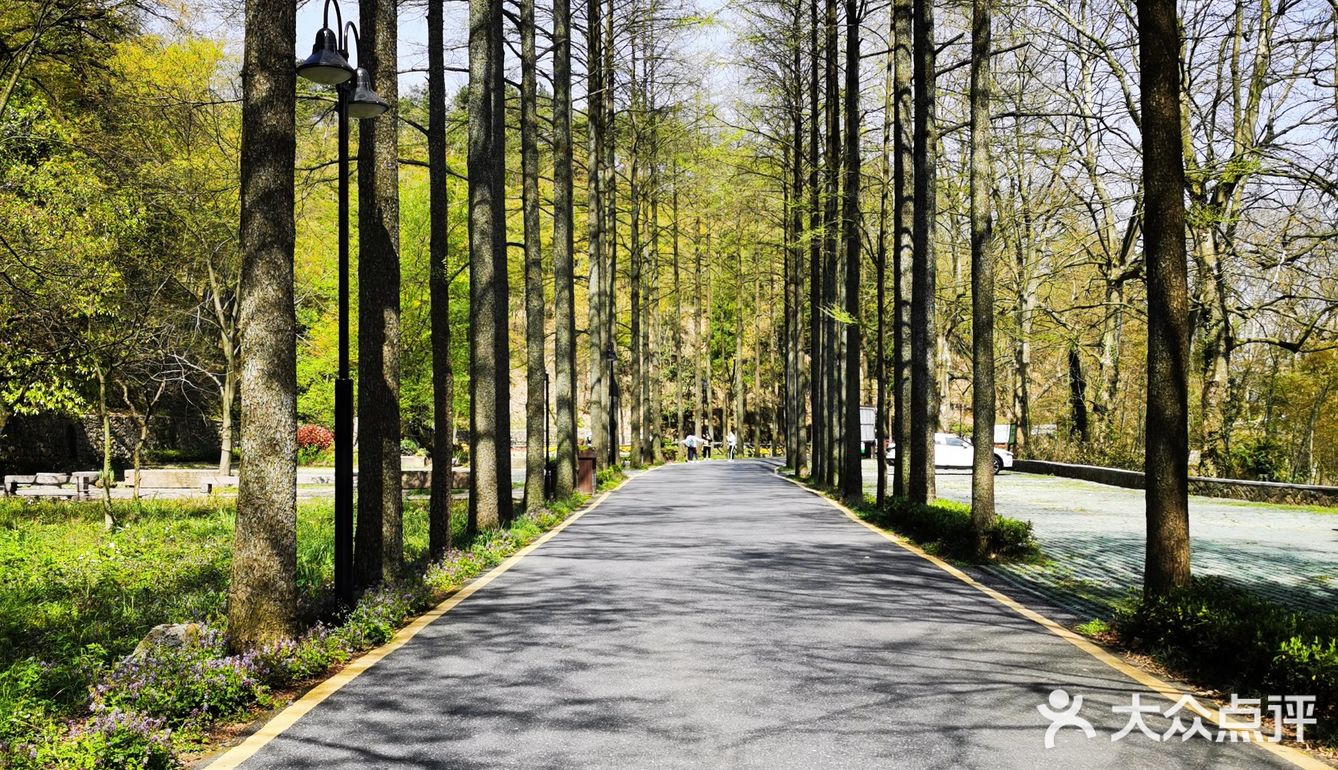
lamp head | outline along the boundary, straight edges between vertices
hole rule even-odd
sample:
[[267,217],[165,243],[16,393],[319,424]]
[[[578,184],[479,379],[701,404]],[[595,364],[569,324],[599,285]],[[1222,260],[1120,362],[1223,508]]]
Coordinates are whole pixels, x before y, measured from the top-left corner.
[[380,115],[389,109],[389,104],[372,89],[370,72],[360,66],[356,71],[354,86],[347,100],[348,114],[352,117],[360,119],[370,119]]
[[335,33],[326,26],[317,32],[311,55],[297,67],[297,75],[314,82],[326,85],[337,85],[347,81],[354,75],[354,70],[340,51]]

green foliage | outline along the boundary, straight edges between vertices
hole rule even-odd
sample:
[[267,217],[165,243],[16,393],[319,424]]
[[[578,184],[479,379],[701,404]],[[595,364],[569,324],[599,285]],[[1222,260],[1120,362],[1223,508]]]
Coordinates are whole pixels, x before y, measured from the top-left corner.
[[1077,632],[1086,636],[1095,637],[1101,636],[1110,633],[1112,630],[1110,624],[1106,621],[1102,619],[1092,619],[1074,627]]
[[626,474],[620,466],[612,466],[596,472],[596,487],[597,491],[615,488],[627,478]]
[[[939,499],[929,505],[915,504],[904,498],[889,498],[882,510],[869,506],[859,512],[863,518],[904,535],[930,552],[950,558],[971,561],[975,560],[975,537],[971,522],[971,511],[968,505]],[[998,515],[987,532],[987,547],[990,561],[1034,561],[1042,556],[1029,523]]]
[[1264,481],[1290,481],[1290,459],[1288,449],[1276,435],[1255,435],[1246,437],[1233,444],[1230,458],[1229,473],[1230,477]]
[[12,770],[103,770],[171,770],[182,767],[173,748],[171,731],[164,728],[162,720],[114,710],[76,726],[67,726],[51,721],[44,722],[41,729],[15,751],[0,756]]
[[570,497],[563,499],[550,501],[546,507],[554,514],[560,517],[564,518],[568,515],[584,505],[589,501],[589,497],[579,492],[574,492]]
[[1333,720],[1338,717],[1338,612],[1323,614],[1293,611],[1253,594],[1218,576],[1195,578],[1191,587],[1154,600],[1135,595],[1118,607],[1111,624],[1123,643],[1137,650],[1147,652],[1169,668],[1204,685],[1250,697],[1287,694],[1316,696],[1320,735],[1327,741],[1333,741]]

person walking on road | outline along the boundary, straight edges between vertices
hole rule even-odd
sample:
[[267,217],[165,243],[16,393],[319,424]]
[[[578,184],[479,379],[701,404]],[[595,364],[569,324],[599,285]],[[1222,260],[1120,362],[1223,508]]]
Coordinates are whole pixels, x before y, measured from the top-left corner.
[[712,442],[709,431],[704,431],[702,436],[699,441],[702,459],[707,460],[711,459],[712,446]]
[[732,430],[728,432],[726,439],[727,449],[727,456],[730,461],[733,461],[737,453],[737,434]]

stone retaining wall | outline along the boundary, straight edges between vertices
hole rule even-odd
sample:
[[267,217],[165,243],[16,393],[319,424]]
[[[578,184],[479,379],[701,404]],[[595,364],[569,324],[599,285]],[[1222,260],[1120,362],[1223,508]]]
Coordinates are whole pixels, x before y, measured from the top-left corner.
[[[1246,500],[1260,502],[1338,507],[1338,487],[1333,487],[1197,477],[1191,476],[1189,482],[1190,494],[1214,497]],[[1143,472],[1093,466],[1020,459],[1015,461],[1013,469],[1019,472],[1061,476],[1121,487],[1137,489],[1144,488]]]

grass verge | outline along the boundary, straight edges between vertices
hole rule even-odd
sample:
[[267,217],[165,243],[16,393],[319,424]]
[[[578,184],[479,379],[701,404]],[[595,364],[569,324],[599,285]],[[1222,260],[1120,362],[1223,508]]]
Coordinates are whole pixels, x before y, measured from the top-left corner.
[[[227,654],[225,603],[235,509],[230,501],[125,504],[118,512],[122,528],[103,533],[98,503],[0,504],[0,768],[176,768],[182,754],[198,752],[208,744],[210,730],[280,704],[283,693],[324,677],[358,654],[388,641],[397,630],[467,581],[493,567],[568,517],[587,501],[580,495],[516,519],[508,529],[486,531],[465,539],[463,502],[451,511],[455,547],[440,560],[428,563],[426,502],[405,504],[405,526],[406,578],[363,596],[353,610],[332,623],[323,622],[333,580],[331,502],[308,503],[298,510],[299,582],[307,631],[297,638],[245,656]],[[137,658],[127,657],[150,628],[161,623],[194,623],[188,644],[158,647]],[[601,474],[600,490],[617,486],[625,476],[617,471]]]
[[864,505],[855,511],[862,519],[906,537],[927,552],[954,561],[970,563],[1035,562],[1042,560],[1042,554],[1033,532],[1031,523],[997,515],[987,533],[987,557],[982,560],[975,554],[975,538],[969,505],[945,500],[937,500],[928,504],[919,504],[902,497],[889,497],[882,508],[877,507],[872,498],[866,496]]

